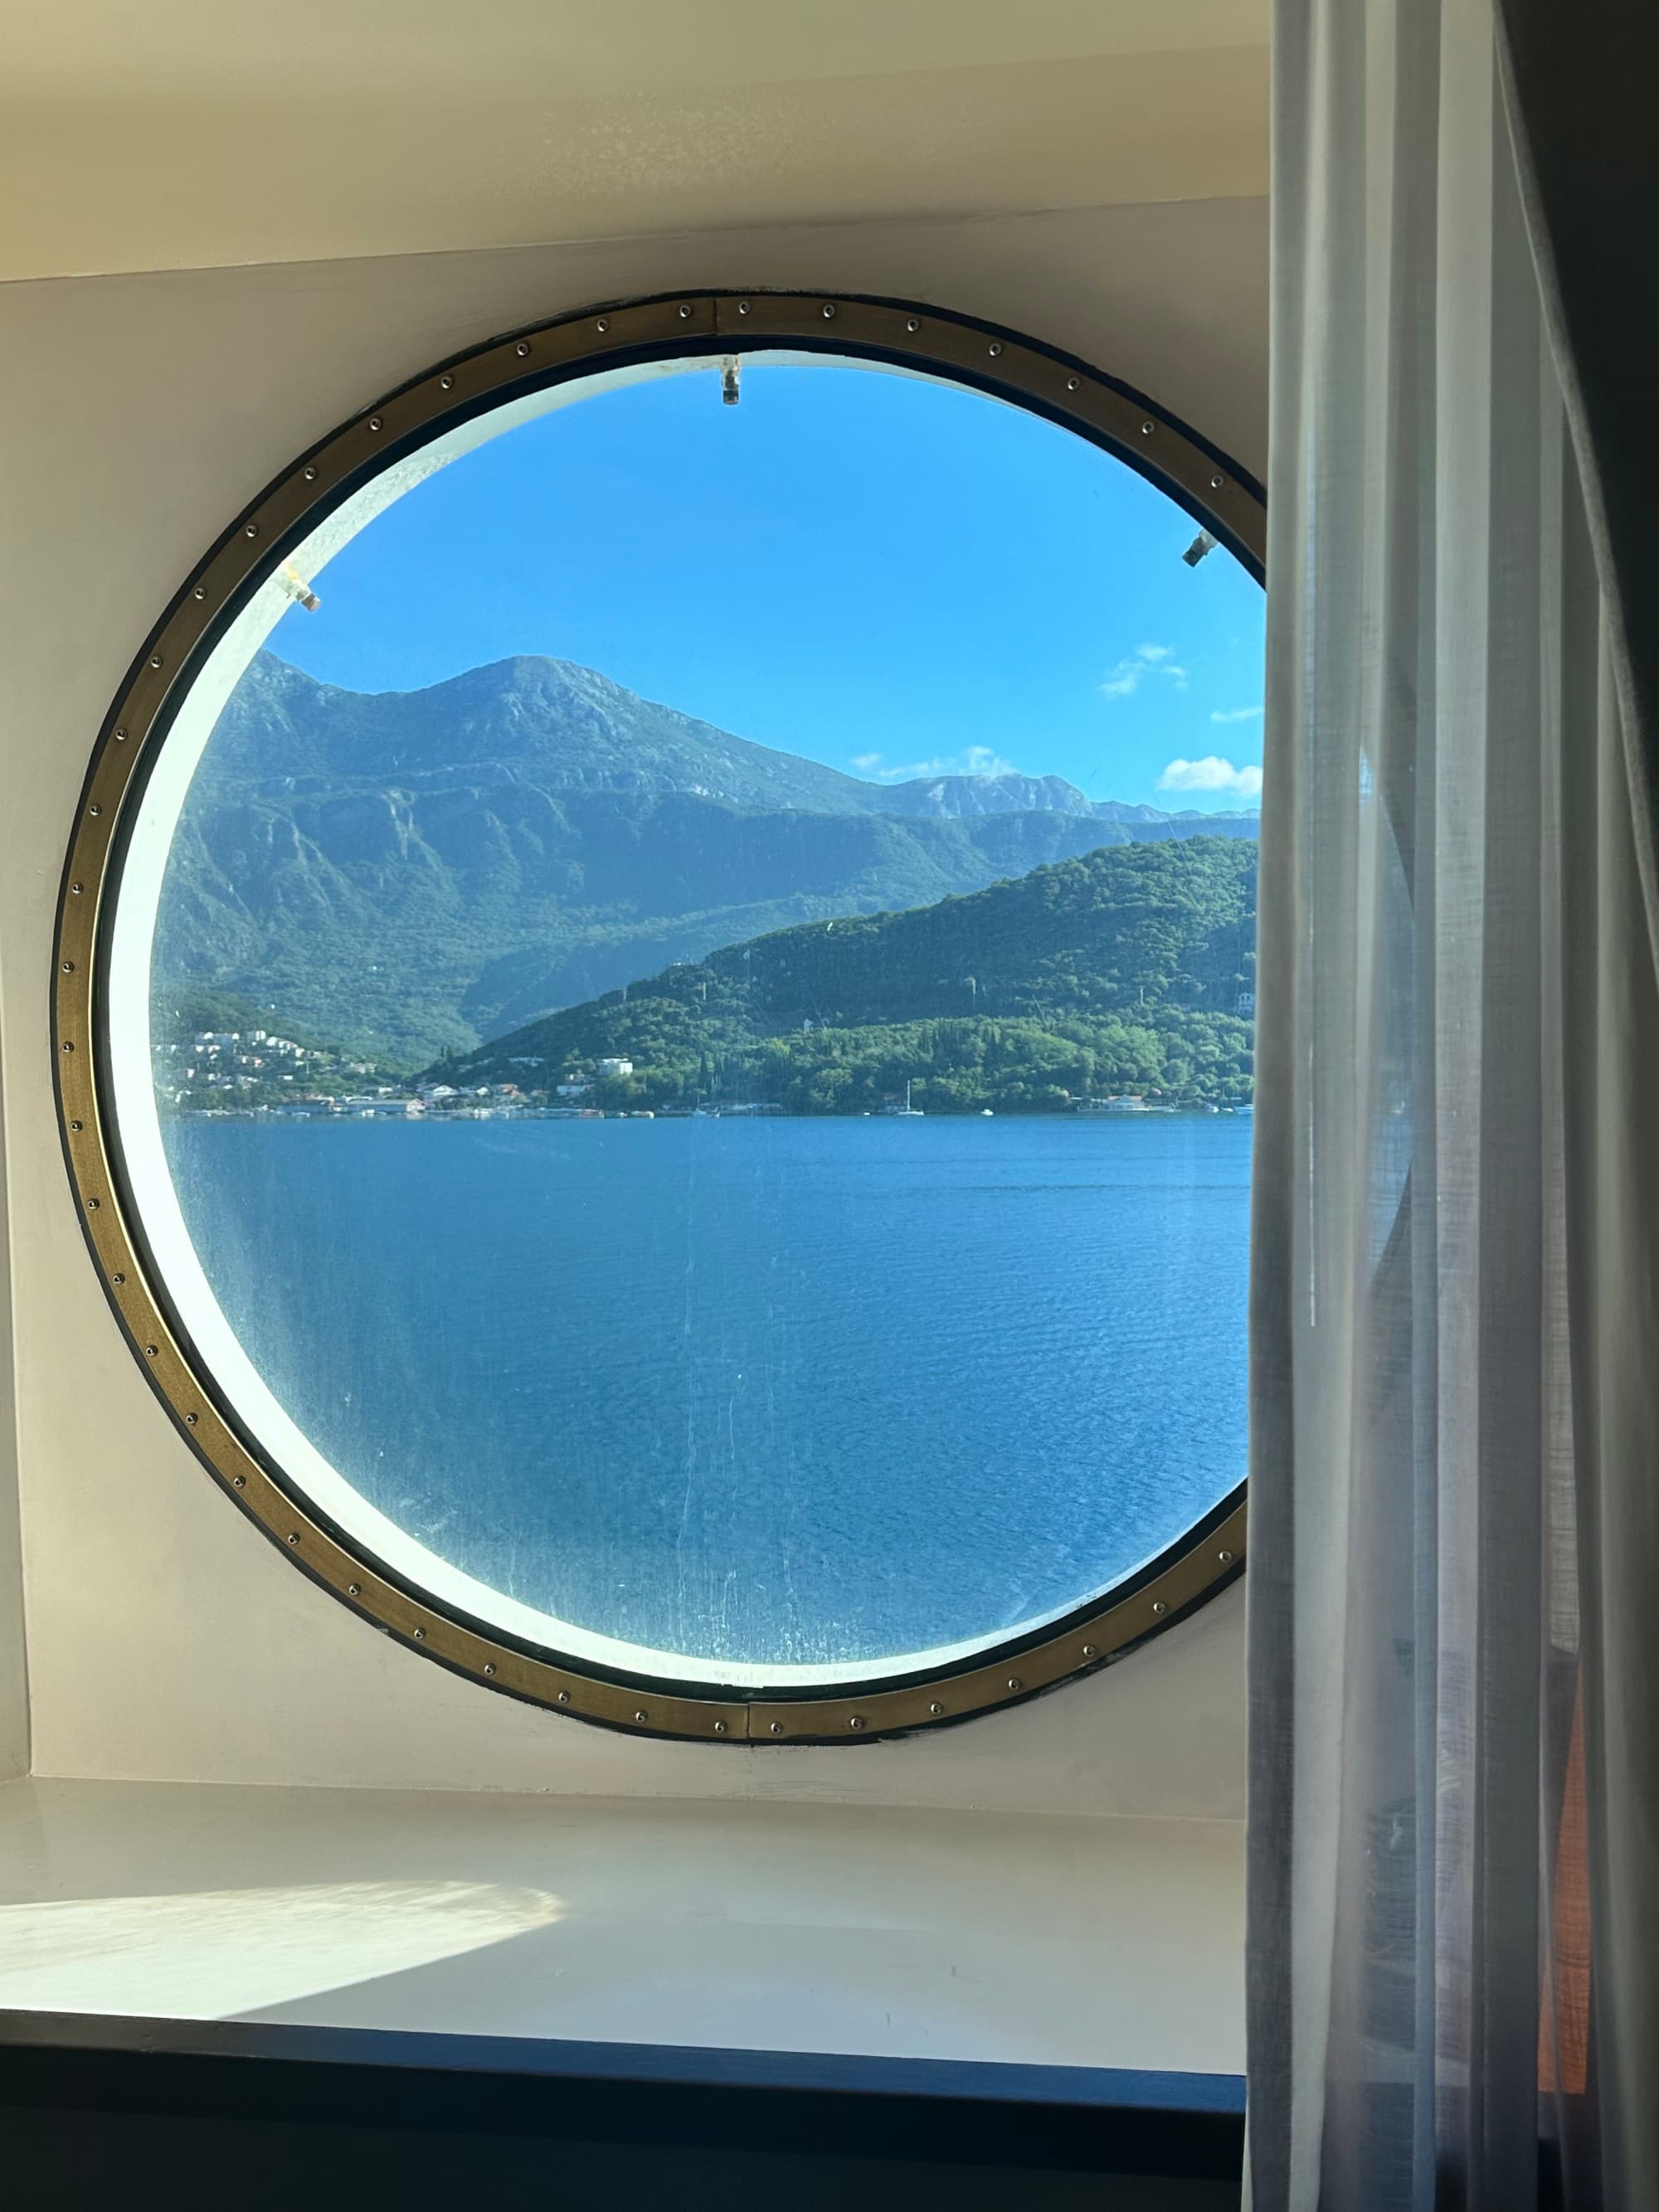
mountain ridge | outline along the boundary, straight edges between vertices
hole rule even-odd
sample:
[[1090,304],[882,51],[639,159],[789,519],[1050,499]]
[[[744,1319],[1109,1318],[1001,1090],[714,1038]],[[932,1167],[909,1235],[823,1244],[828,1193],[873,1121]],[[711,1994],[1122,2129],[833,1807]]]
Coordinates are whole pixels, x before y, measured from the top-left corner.
[[[995,811],[1054,811],[1115,822],[1206,825],[1255,822],[1254,811],[1162,810],[1135,803],[1092,799],[1058,775],[939,773],[882,782],[854,776],[805,757],[744,738],[634,692],[597,670],[553,656],[514,654],[410,690],[358,692],[323,682],[268,651],[257,655],[222,718],[221,731],[230,737],[251,705],[258,708],[262,737],[273,713],[308,695],[313,708],[349,702],[389,743],[386,753],[351,764],[359,775],[452,774],[464,768],[501,768],[524,754],[501,748],[499,740],[517,732],[533,741],[538,707],[562,741],[606,714],[617,729],[632,737],[641,719],[653,719],[726,769],[709,781],[687,782],[683,764],[661,787],[743,805],[768,804],[781,790],[791,793],[792,811],[818,811],[801,804],[805,791],[822,793],[822,811],[955,815]],[[437,710],[443,731],[467,739],[491,726],[478,709],[493,711],[497,748],[488,754],[452,752],[438,762],[410,758]],[[584,787],[638,790],[653,787],[636,752],[629,752],[611,782],[574,778]]]
[[225,989],[351,1048],[415,1066],[674,961],[819,916],[921,905],[1115,842],[1255,834],[1255,816],[1210,817],[1090,802],[1062,779],[933,778],[883,786],[740,738],[629,692],[600,673],[540,656],[512,657],[413,692],[359,693],[323,684],[267,653],[258,657],[228,702],[190,791],[170,858],[155,963],[161,999],[199,987]]

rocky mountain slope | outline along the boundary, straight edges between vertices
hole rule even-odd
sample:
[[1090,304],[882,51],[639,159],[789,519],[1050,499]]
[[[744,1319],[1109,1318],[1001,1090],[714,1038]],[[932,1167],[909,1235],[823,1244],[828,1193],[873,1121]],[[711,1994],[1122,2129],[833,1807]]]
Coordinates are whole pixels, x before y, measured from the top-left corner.
[[885,787],[732,736],[563,661],[526,658],[496,663],[416,693],[362,695],[326,685],[264,653],[233,695],[195,778],[171,856],[156,951],[157,994],[163,1002],[203,986],[234,993],[281,1022],[411,1066],[661,968],[796,922],[930,903],[1108,844],[1203,835],[1254,838],[1256,820],[1094,804],[1060,777],[939,777]]

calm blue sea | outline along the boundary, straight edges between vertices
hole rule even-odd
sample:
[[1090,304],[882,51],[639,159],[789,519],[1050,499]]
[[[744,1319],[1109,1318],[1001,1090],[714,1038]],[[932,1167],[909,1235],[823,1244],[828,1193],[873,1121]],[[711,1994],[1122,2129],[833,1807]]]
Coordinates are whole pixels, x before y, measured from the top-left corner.
[[378,1507],[451,1559],[507,1594],[586,1627],[698,1656],[800,1663],[872,1660],[992,1632],[1079,1601],[1162,1547],[1243,1475],[1249,1121],[1247,1117],[1144,1118],[854,1119],[307,1125],[192,1119],[169,1124],[167,1139],[191,1229],[222,1303],[293,1419]]

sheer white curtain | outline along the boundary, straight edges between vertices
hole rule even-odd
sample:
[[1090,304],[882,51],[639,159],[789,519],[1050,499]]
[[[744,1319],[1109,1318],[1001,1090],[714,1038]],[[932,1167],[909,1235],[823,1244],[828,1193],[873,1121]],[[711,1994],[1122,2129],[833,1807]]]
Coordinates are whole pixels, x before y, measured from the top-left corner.
[[1601,499],[1551,279],[1527,137],[1488,0],[1279,0],[1276,31],[1274,362],[1256,1138],[1251,1497],[1250,2181],[1255,2212],[1446,2207],[1524,2212],[1539,2202],[1659,2210],[1651,1990],[1659,1960],[1655,1678],[1659,1520],[1659,1000],[1646,884],[1658,884],[1627,629]]

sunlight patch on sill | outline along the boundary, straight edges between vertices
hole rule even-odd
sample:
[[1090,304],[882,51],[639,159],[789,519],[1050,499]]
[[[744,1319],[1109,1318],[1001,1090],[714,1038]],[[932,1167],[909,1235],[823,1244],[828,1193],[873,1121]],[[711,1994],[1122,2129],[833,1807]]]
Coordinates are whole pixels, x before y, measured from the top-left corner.
[[565,1910],[560,1899],[538,1889],[461,1881],[341,1883],[20,1904],[0,1908],[0,2008],[213,2019],[288,2002],[476,1951],[557,1921]]

